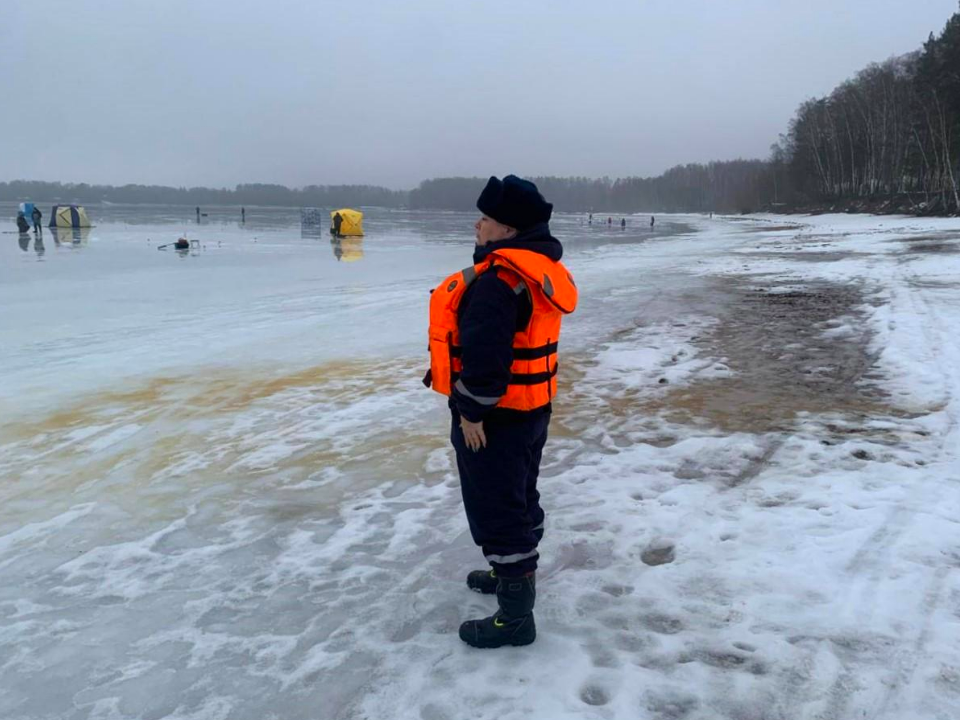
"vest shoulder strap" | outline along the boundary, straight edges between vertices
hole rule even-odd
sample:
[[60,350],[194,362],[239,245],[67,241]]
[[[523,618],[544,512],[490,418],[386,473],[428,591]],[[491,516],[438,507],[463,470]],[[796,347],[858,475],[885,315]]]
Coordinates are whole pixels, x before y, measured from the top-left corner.
[[491,269],[503,280],[511,287],[516,295],[520,295],[526,292],[529,293],[527,282],[521,274],[507,264],[494,261],[491,265]]

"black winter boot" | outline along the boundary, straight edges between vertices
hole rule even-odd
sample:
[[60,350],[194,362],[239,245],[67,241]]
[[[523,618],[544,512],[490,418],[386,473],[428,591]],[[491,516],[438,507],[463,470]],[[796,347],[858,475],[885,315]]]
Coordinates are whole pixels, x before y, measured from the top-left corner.
[[459,632],[460,638],[469,645],[479,648],[495,648],[507,645],[519,646],[531,644],[537,638],[533,612],[535,597],[535,578],[532,572],[530,575],[514,578],[500,578],[496,590],[499,609],[493,616],[483,619],[467,621],[461,625]]
[[470,589],[483,594],[493,594],[497,591],[498,578],[492,568],[488,570],[478,570],[472,571],[468,574],[466,583]]

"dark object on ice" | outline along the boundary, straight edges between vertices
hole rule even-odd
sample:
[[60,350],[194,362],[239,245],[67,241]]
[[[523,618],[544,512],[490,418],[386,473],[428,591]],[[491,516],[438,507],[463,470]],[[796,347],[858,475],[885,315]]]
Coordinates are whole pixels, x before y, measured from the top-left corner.
[[196,220],[199,225],[200,222],[200,215],[201,215],[199,206],[197,206],[196,209]]
[[608,217],[608,225],[612,225],[612,217]]
[[476,570],[469,573],[466,581],[468,588],[482,594],[492,594],[496,592],[499,580],[494,569],[487,570]]
[[30,227],[26,219],[22,213],[18,212],[16,219],[16,221],[19,232],[24,233],[29,232]]
[[626,219],[624,218],[622,218],[620,224],[622,229],[625,229],[626,225]]
[[660,384],[668,384],[668,380],[665,378],[660,378],[658,382]]
[[853,457],[862,460],[873,460],[872,456],[865,450],[861,449],[857,449],[851,453]]
[[245,208],[243,207],[241,207],[241,222],[244,223],[245,223]]
[[336,237],[341,237],[341,228],[343,219],[339,212],[334,215],[333,220],[333,225],[331,229],[332,234]]
[[185,236],[177,239],[174,243],[168,243],[157,246],[157,250],[163,250],[172,245],[177,250],[181,251],[190,249],[193,244],[199,247],[199,240],[188,240]]
[[496,590],[499,609],[494,615],[486,618],[464,622],[459,628],[459,637],[474,648],[498,648],[506,645],[521,646],[531,644],[536,639],[536,630],[533,611],[535,600],[535,574],[532,572],[520,577],[500,577]]
[[42,217],[42,213],[38,207],[34,206],[31,214],[31,218],[33,223],[33,229],[35,233],[42,234],[42,227],[41,223]]
[[655,217],[653,216],[651,216],[650,221],[650,227],[653,228],[655,224]]

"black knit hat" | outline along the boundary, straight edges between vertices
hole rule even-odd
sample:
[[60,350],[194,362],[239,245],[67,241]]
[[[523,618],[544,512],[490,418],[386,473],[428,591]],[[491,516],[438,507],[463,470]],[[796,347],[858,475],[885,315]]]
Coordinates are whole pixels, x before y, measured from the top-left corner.
[[477,208],[485,215],[500,223],[521,231],[550,220],[553,205],[546,202],[534,183],[520,178],[514,175],[506,175],[502,181],[492,175],[477,201]]

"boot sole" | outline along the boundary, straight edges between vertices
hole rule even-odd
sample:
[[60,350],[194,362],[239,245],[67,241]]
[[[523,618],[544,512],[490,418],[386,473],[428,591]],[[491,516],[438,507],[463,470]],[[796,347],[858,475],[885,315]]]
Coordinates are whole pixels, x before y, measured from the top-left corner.
[[528,639],[512,640],[499,644],[487,644],[477,645],[461,638],[467,645],[476,649],[496,649],[502,647],[521,647],[529,645],[535,642],[536,636]]
[[473,645],[468,642],[464,641],[466,644],[475,649],[497,649],[503,647],[521,647],[531,645],[535,640],[535,638],[519,642],[514,641],[498,645]]
[[485,589],[480,587],[468,585],[468,589],[480,594],[487,595],[492,595],[496,593],[496,586],[492,589]]

